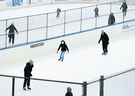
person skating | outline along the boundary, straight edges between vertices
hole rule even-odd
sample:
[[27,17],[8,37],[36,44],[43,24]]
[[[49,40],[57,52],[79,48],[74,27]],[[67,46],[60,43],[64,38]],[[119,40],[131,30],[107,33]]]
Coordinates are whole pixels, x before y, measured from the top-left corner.
[[127,9],[128,7],[125,1],[124,1],[121,7],[120,6],[120,11],[122,7],[123,16],[126,16]]
[[15,36],[14,32],[15,30],[18,35],[18,32],[16,28],[13,23],[4,31],[10,30],[9,31],[9,35],[8,33],[9,41],[9,46],[11,42],[11,38],[12,40],[12,46],[14,44],[14,40]]
[[67,94],[66,92],[65,96],[73,96],[73,93],[71,92],[72,90],[69,86],[67,89]]
[[98,42],[99,44],[102,39],[102,45],[103,51],[102,55],[106,55],[108,53],[108,49],[107,49],[109,42],[109,38],[107,34],[106,34],[102,29],[100,38]]
[[95,17],[98,17],[99,16],[98,12],[99,10],[97,6],[96,7],[94,10],[95,14]]
[[109,16],[108,23],[108,25],[111,25],[115,23],[115,18],[112,12]]
[[58,8],[57,11],[56,19],[58,17],[59,19],[61,10],[62,9]]
[[29,89],[31,89],[30,86],[30,77],[32,76],[31,71],[32,73],[32,69],[34,65],[33,66],[33,61],[31,59],[30,61],[26,63],[26,65],[24,69],[24,78],[25,76],[24,80],[23,89],[26,90],[25,86],[26,88],[26,83],[27,85],[27,89],[31,90]]
[[61,43],[58,48],[57,52],[57,54],[59,50],[61,47],[61,50],[60,59],[57,60],[61,61],[59,60],[63,61],[65,52],[67,51],[69,54],[69,50],[64,40],[62,40]]

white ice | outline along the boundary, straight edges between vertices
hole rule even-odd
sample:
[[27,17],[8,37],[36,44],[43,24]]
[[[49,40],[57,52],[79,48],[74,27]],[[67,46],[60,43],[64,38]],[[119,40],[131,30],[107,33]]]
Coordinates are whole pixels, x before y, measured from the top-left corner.
[[[106,56],[101,55],[102,51],[102,46],[101,44],[97,44],[81,48],[75,50],[71,50],[70,52],[65,54],[65,58],[63,62],[59,62],[58,60],[60,53],[59,51],[59,54],[55,54],[51,56],[41,58],[34,60],[34,67],[32,72],[33,76],[33,78],[38,78],[47,79],[58,80],[76,82],[90,81],[94,79],[99,78],[100,75],[105,75],[105,76],[118,72],[122,71],[126,69],[134,67],[135,59],[134,61],[135,53],[135,42],[134,44],[135,38],[135,34],[132,34],[132,35],[117,39],[113,40],[110,40],[110,43],[108,48],[109,52]],[[57,7],[59,6],[63,9],[67,9],[72,6],[72,8],[75,7],[86,6],[82,4],[78,4],[80,5],[66,5],[68,6],[63,5],[53,5],[56,6],[49,9],[45,8],[43,12],[43,6],[38,8],[42,8],[42,9],[34,8],[28,8],[27,11],[23,11],[26,9],[18,9],[19,13],[20,14],[17,14],[17,10],[13,10],[0,12],[4,14],[0,16],[4,19],[11,18],[16,16],[17,17],[21,15],[22,16],[32,15],[35,14],[44,13],[56,10]],[[19,76],[24,76],[23,71],[27,61],[22,62],[22,63],[7,67],[3,68],[0,68],[0,74],[12,75]],[[44,91],[43,89],[45,88],[47,90],[48,87],[39,87],[43,85],[37,86],[41,83],[39,81],[37,85],[37,83],[33,81],[32,84],[33,88],[31,92],[32,95],[27,95],[30,94],[29,91],[24,92],[22,89],[23,80],[21,80],[16,87],[16,92],[20,92],[16,96],[27,96],[39,96],[34,93],[35,92],[39,93],[37,92],[38,88],[40,93]],[[81,93],[80,88],[76,89],[76,92],[74,92],[74,86],[72,86],[74,94],[74,96],[81,96],[79,95],[75,95]],[[60,93],[63,94],[67,91],[65,90],[60,90]],[[52,89],[48,94],[52,93],[52,90],[59,90],[57,89]],[[45,95],[48,96],[59,96],[57,95]],[[3,82],[3,89],[5,88],[4,81]],[[7,84],[11,84],[10,80]],[[9,17],[9,13],[13,13],[10,15]],[[36,85],[37,88],[33,87]],[[38,95],[41,96],[46,96],[44,95]],[[99,93],[99,90],[95,91],[97,92],[98,91]],[[0,87],[1,89],[2,91],[2,87]],[[4,94],[4,90],[3,93],[0,94]],[[8,82],[7,78],[5,81],[7,80]],[[65,88],[68,86],[64,87]],[[58,95],[61,96],[63,95]]]

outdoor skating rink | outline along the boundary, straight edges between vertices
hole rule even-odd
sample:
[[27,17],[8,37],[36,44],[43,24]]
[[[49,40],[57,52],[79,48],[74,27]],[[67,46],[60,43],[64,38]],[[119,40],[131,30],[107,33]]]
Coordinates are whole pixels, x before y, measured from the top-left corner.
[[[34,60],[34,66],[32,72],[32,78],[48,79],[64,81],[77,82],[83,83],[81,82],[86,81],[88,82],[95,79],[100,77],[100,75],[104,75],[105,76],[125,70],[134,67],[135,61],[135,33],[124,37],[109,41],[108,49],[108,53],[106,56],[102,55],[101,56],[102,50],[102,43],[98,44],[98,39],[96,44],[90,46],[79,48],[75,50],[70,50],[70,47],[69,49],[69,53],[65,53],[65,57],[63,62],[59,61],[58,60],[60,55],[60,51],[52,56],[44,57]],[[82,91],[82,87],[81,86],[77,87],[79,85],[73,86],[69,84],[63,86],[61,85],[59,86],[65,89],[61,90],[56,89],[60,87],[57,85],[50,83],[50,85],[47,82],[45,84],[46,87],[43,86],[44,83],[42,83],[39,81],[31,81],[31,85],[32,89],[31,91],[23,91],[22,88],[23,83],[23,79],[17,79],[16,82],[16,91],[15,89],[16,95],[14,96],[64,96],[66,92],[66,87],[71,86],[72,86],[73,92],[74,92],[74,96],[81,96]],[[24,71],[23,71],[25,66],[28,61],[23,61],[25,62],[11,66],[0,68],[0,74],[18,76],[24,76]],[[63,5],[54,5],[54,7],[49,9],[50,10],[44,9],[44,12],[41,10],[37,10],[35,6],[31,12],[32,13],[27,13],[27,11],[22,11],[25,13],[20,13],[19,15],[23,16],[27,14],[27,15],[31,15],[40,13],[45,13],[53,11],[57,9],[57,7],[68,9],[76,7],[85,6],[85,4],[78,4],[72,5],[71,3],[70,7]],[[2,85],[0,85],[0,89],[4,91],[0,91],[1,96],[11,96],[11,88],[8,88],[12,86],[11,79],[2,77],[0,77],[0,81]],[[12,11],[13,14],[9,17],[8,16],[5,10],[0,12],[4,14],[4,16],[0,15],[1,18],[5,19],[5,18],[15,17],[15,16],[14,12],[17,10],[9,10],[10,13]],[[49,86],[50,86],[55,89],[52,89],[48,91],[46,91],[44,95],[42,92],[43,92],[49,88]],[[96,90],[97,93],[92,95],[92,96],[98,96],[99,90]],[[52,90],[58,91],[56,92],[60,94],[58,95],[54,95],[57,94],[53,91],[52,93]],[[9,95],[3,95],[8,91],[7,94]],[[19,10],[25,10],[23,9],[16,9]],[[113,96],[113,94],[110,94],[110,96]],[[129,96],[133,96],[134,92],[133,94]],[[127,95],[123,95],[121,96],[125,96]],[[100,33],[99,36],[100,38]]]

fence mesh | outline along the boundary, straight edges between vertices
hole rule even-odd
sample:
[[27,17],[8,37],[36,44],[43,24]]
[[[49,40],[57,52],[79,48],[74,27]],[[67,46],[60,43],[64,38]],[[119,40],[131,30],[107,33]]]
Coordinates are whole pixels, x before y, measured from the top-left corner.
[[0,96],[11,96],[12,94],[12,78],[8,77],[1,77],[0,75]]
[[134,82],[135,84],[135,77],[134,73],[135,75],[135,70],[132,71],[112,78],[106,79],[104,82],[104,92],[105,96],[109,96],[107,95],[112,96],[133,96],[135,93],[134,88],[135,90]]

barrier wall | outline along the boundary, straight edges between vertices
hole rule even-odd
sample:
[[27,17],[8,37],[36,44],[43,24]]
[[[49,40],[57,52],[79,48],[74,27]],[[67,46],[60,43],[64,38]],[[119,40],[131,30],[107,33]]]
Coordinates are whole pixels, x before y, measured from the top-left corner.
[[128,35],[135,33],[135,21],[130,21],[132,22],[129,22],[121,24],[117,24],[112,26],[108,26],[101,28],[95,29],[88,31],[80,33],[68,35],[66,36],[55,38],[48,40],[43,41],[29,44],[25,45],[18,46],[16,47],[12,47],[4,50],[0,50],[0,67],[3,67],[19,63],[28,61],[29,60],[51,55],[56,54],[57,48],[58,48],[61,41],[61,40],[65,40],[69,48],[69,50],[71,50],[94,44],[97,44],[98,41],[101,33],[101,30],[104,30],[108,35],[110,39],[111,40]]

